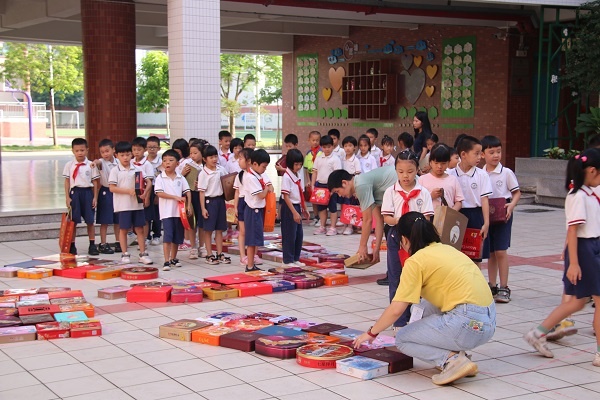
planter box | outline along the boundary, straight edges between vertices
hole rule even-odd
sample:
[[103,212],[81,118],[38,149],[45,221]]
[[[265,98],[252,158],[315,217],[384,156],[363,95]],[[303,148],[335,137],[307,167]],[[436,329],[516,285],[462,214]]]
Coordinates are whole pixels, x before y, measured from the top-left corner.
[[560,160],[545,158],[521,158],[517,157],[515,160],[515,172],[520,186],[536,186],[536,197],[535,202],[538,203],[564,207],[564,201],[567,193],[564,187],[565,183],[568,160]]

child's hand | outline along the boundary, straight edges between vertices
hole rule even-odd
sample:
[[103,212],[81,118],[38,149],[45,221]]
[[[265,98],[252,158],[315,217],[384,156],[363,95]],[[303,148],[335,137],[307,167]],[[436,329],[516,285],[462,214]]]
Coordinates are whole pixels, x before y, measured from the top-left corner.
[[577,264],[570,264],[567,270],[566,275],[567,279],[574,285],[576,285],[577,281],[581,280],[582,275],[580,266]]
[[71,207],[71,199],[68,195],[66,198],[66,207],[69,208]]
[[97,203],[97,199],[94,198],[92,201],[92,208],[95,209],[96,209]]
[[480,232],[481,235],[484,240],[488,235],[489,227],[489,225],[484,224],[481,229]]
[[208,219],[209,218],[209,214],[207,210],[205,208],[204,210],[203,208],[202,213],[204,219]]
[[274,192],[274,187],[272,185],[268,185],[267,188],[267,192]]
[[430,194],[431,194],[432,199],[434,199],[441,198],[442,194],[442,190],[441,188],[438,188],[431,190]]
[[149,207],[150,203],[150,197],[148,196],[142,196],[143,200],[144,207]]
[[182,175],[185,176],[191,171],[191,166],[188,164],[186,164],[184,168],[182,170]]
[[287,170],[281,166],[277,164],[276,163],[275,167],[277,171],[281,172],[285,172]]
[[185,202],[186,198],[184,197],[177,197],[176,199],[180,202]]
[[300,214],[296,212],[293,213],[293,218],[296,223],[300,224],[302,222],[302,218]]
[[137,196],[136,193],[135,189],[130,189],[129,194],[129,195],[133,196]]
[[191,205],[187,207],[187,213],[188,217],[191,217],[193,214],[193,208]]
[[362,334],[354,339],[353,343],[353,347],[356,349],[358,349],[361,345],[362,343],[366,341],[366,342],[370,343],[375,339],[367,333],[366,332]]
[[506,220],[508,221],[512,215],[512,213],[516,204],[511,203],[507,203],[506,205],[505,203],[506,213]]

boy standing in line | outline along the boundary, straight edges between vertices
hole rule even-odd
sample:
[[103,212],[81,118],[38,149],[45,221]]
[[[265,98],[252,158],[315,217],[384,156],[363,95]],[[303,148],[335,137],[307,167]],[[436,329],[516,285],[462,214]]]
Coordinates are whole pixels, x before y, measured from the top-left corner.
[[218,164],[225,169],[226,169],[227,164],[231,155],[230,144],[232,140],[232,136],[230,132],[226,130],[223,130],[218,133],[219,142],[218,155]]
[[[96,223],[100,225],[100,230],[101,242],[98,247],[101,254],[114,254],[115,252],[121,252],[118,236],[119,235],[118,216],[114,211],[113,206],[113,195],[109,188],[108,178],[111,170],[119,164],[114,156],[114,143],[109,139],[102,139],[99,144],[99,150],[101,158],[95,161],[96,166],[100,172],[100,183],[101,187],[99,191],[96,219]],[[110,224],[114,225],[115,242],[115,251],[111,248],[107,241],[107,229]]]
[[[150,216],[151,211],[147,210],[150,206],[150,195],[152,191],[152,184],[154,177],[154,169],[151,163],[146,159],[145,155],[147,144],[147,140],[142,137],[136,137],[132,142],[132,151],[133,157],[132,161],[133,165],[143,171],[145,177],[149,180],[149,184],[142,197],[144,210],[144,215],[145,221],[149,221],[146,215]],[[148,237],[149,229],[149,224],[146,222],[144,229],[144,238]],[[145,239],[146,247],[150,245],[150,240]]]
[[[159,213],[158,202],[154,191],[152,189],[150,196],[150,204],[146,211],[146,219],[148,223],[148,233],[146,239],[150,241],[151,245],[159,245],[160,242],[162,226]],[[154,178],[160,173],[162,159],[159,154],[159,151],[161,147],[159,138],[155,136],[150,136],[147,140],[147,153],[146,160],[152,165],[154,172]]]

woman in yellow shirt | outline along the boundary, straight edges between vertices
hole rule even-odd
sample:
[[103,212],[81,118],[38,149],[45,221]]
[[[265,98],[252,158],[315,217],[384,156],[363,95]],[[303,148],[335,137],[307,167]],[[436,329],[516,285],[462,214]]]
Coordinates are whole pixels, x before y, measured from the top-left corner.
[[363,341],[371,341],[381,332],[389,327],[413,303],[413,314],[422,314],[422,318],[398,330],[396,334],[396,345],[402,353],[434,364],[441,369],[441,373],[432,377],[433,384],[444,385],[466,376],[474,376],[478,371],[477,366],[465,352],[488,342],[493,336],[496,325],[496,314],[494,301],[486,280],[479,269],[467,256],[450,246],[440,243],[440,238],[432,223],[419,212],[409,212],[401,217],[396,227],[403,248],[411,254],[404,266],[399,287],[391,303],[373,326],[354,341],[354,346],[358,347]]

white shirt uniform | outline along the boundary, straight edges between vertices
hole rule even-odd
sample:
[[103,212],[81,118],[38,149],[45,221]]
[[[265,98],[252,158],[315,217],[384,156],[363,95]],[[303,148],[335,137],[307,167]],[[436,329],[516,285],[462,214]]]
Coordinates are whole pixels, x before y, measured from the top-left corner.
[[[397,192],[401,191],[408,195],[409,193],[402,188],[399,182],[396,182],[393,186],[387,189],[384,194],[381,209],[381,214],[392,216],[399,219],[402,215],[402,211],[404,200],[402,196]],[[409,210],[419,212],[426,216],[430,216],[434,213],[431,196],[429,191],[423,187],[417,182],[412,191],[416,190],[420,190],[420,192],[416,197],[409,199]]]
[[225,154],[219,147],[218,150],[218,165],[219,165],[226,169],[227,164],[230,158],[233,158],[233,154],[228,150]]
[[154,170],[154,177],[158,176],[160,172],[158,169],[158,168],[162,163],[162,158],[161,153],[160,151],[157,155],[157,157],[153,160],[152,161],[147,158],[146,159],[152,166]]
[[329,176],[332,172],[336,170],[341,169],[341,160],[337,155],[332,152],[329,156],[325,156],[324,154],[316,159],[313,166],[313,173],[317,172],[317,182],[323,184],[327,184]]
[[460,168],[460,163],[452,170],[451,174],[457,177],[459,181],[464,197],[462,208],[472,208],[481,207],[481,197],[489,197],[492,193],[492,189],[490,179],[487,173],[481,169],[476,167],[473,167],[465,173]]
[[382,155],[382,150],[375,145],[372,147],[370,151],[371,155],[375,158],[377,165],[377,167],[380,167],[380,158]]
[[[189,185],[185,179],[181,174],[176,173],[176,177],[172,179],[163,171],[156,179],[154,187],[155,193],[164,193],[181,197],[185,196],[186,193],[190,191]],[[161,219],[172,218],[180,218],[179,209],[179,202],[173,199],[159,198],[159,214]]]
[[265,187],[272,184],[267,174],[260,175],[250,168],[249,170],[244,173],[243,180],[242,185],[243,183],[245,194],[244,200],[249,208],[255,209],[264,208],[266,205],[266,200],[258,198],[257,194],[263,191],[263,187],[260,182],[262,178]]
[[600,212],[600,200],[595,193],[590,187],[583,185],[576,193],[572,194],[572,189],[568,194],[565,201],[565,206],[566,222],[567,228],[572,225],[577,225],[577,237],[582,238],[596,238],[600,237],[600,219],[598,216]]
[[231,155],[225,167],[228,174],[229,173],[238,173],[241,171],[241,167],[239,165],[239,159],[237,159],[232,155]]
[[144,176],[153,180],[155,175],[154,172],[154,168],[150,162],[148,162],[145,156],[140,162],[136,161],[132,159],[131,163],[137,167],[138,167],[144,172]]
[[303,194],[301,193],[297,183],[298,181],[302,185],[300,177],[295,175],[288,167],[282,178],[281,191],[282,194],[288,194],[293,205],[294,204],[301,204],[301,197]]
[[373,155],[370,153],[363,157],[360,153],[360,152],[356,154],[356,156],[359,160],[361,164],[361,169],[362,173],[366,173],[375,169],[378,167],[378,163]]
[[356,175],[361,173],[362,171],[361,163],[359,159],[358,159],[356,155],[353,155],[349,158],[344,158],[342,162],[342,168],[352,175]]
[[185,166],[188,164],[192,163],[194,161],[189,157],[180,160],[178,165],[175,170],[178,174],[182,174],[182,172]]
[[205,193],[205,197],[217,197],[223,195],[223,189],[221,181],[221,176],[227,175],[225,169],[219,165],[217,165],[215,170],[211,170],[205,166],[200,172],[198,176],[198,190]]
[[516,177],[513,171],[499,163],[493,171],[489,172],[488,173],[485,165],[482,170],[487,172],[491,181],[492,193],[491,198],[499,198],[512,199],[512,192],[519,190],[519,185]]
[[[244,188],[243,184],[242,183],[239,178],[239,173],[238,173],[235,178],[233,188],[239,192],[238,196],[240,200],[238,201],[244,201],[243,199],[245,195]],[[246,171],[243,175],[247,175]]]
[[73,176],[74,172],[77,167],[78,163],[76,160],[68,161],[63,170],[63,178],[70,178],[70,187],[80,187],[82,188],[93,187],[93,181],[100,178],[100,174],[98,168],[96,168],[92,161],[91,161],[86,158],[81,164],[78,170],[77,176],[74,180]]
[[[396,161],[393,155],[391,155],[391,154],[386,157],[383,156],[383,153],[380,157],[379,161],[379,165],[380,167],[385,166],[391,166],[395,167],[395,161]],[[383,159],[383,163],[382,161]]]
[[100,182],[101,186],[106,187],[110,186],[109,185],[109,176],[112,169],[116,167],[119,163],[117,159],[114,156],[112,161],[106,161],[105,159],[101,158],[99,160],[101,164],[102,168],[100,170],[99,168],[100,178]]
[[333,150],[333,154],[337,154],[341,161],[342,160],[345,158],[345,151],[343,147],[342,147],[338,144]]
[[[111,170],[109,177],[109,185],[116,185],[116,187],[124,189],[135,189],[135,173],[141,171],[145,180],[147,177],[142,169],[136,166],[131,162],[128,169],[120,164]],[[144,209],[143,203],[138,203],[136,195],[117,193],[113,193],[113,204],[114,212],[142,210]]]

